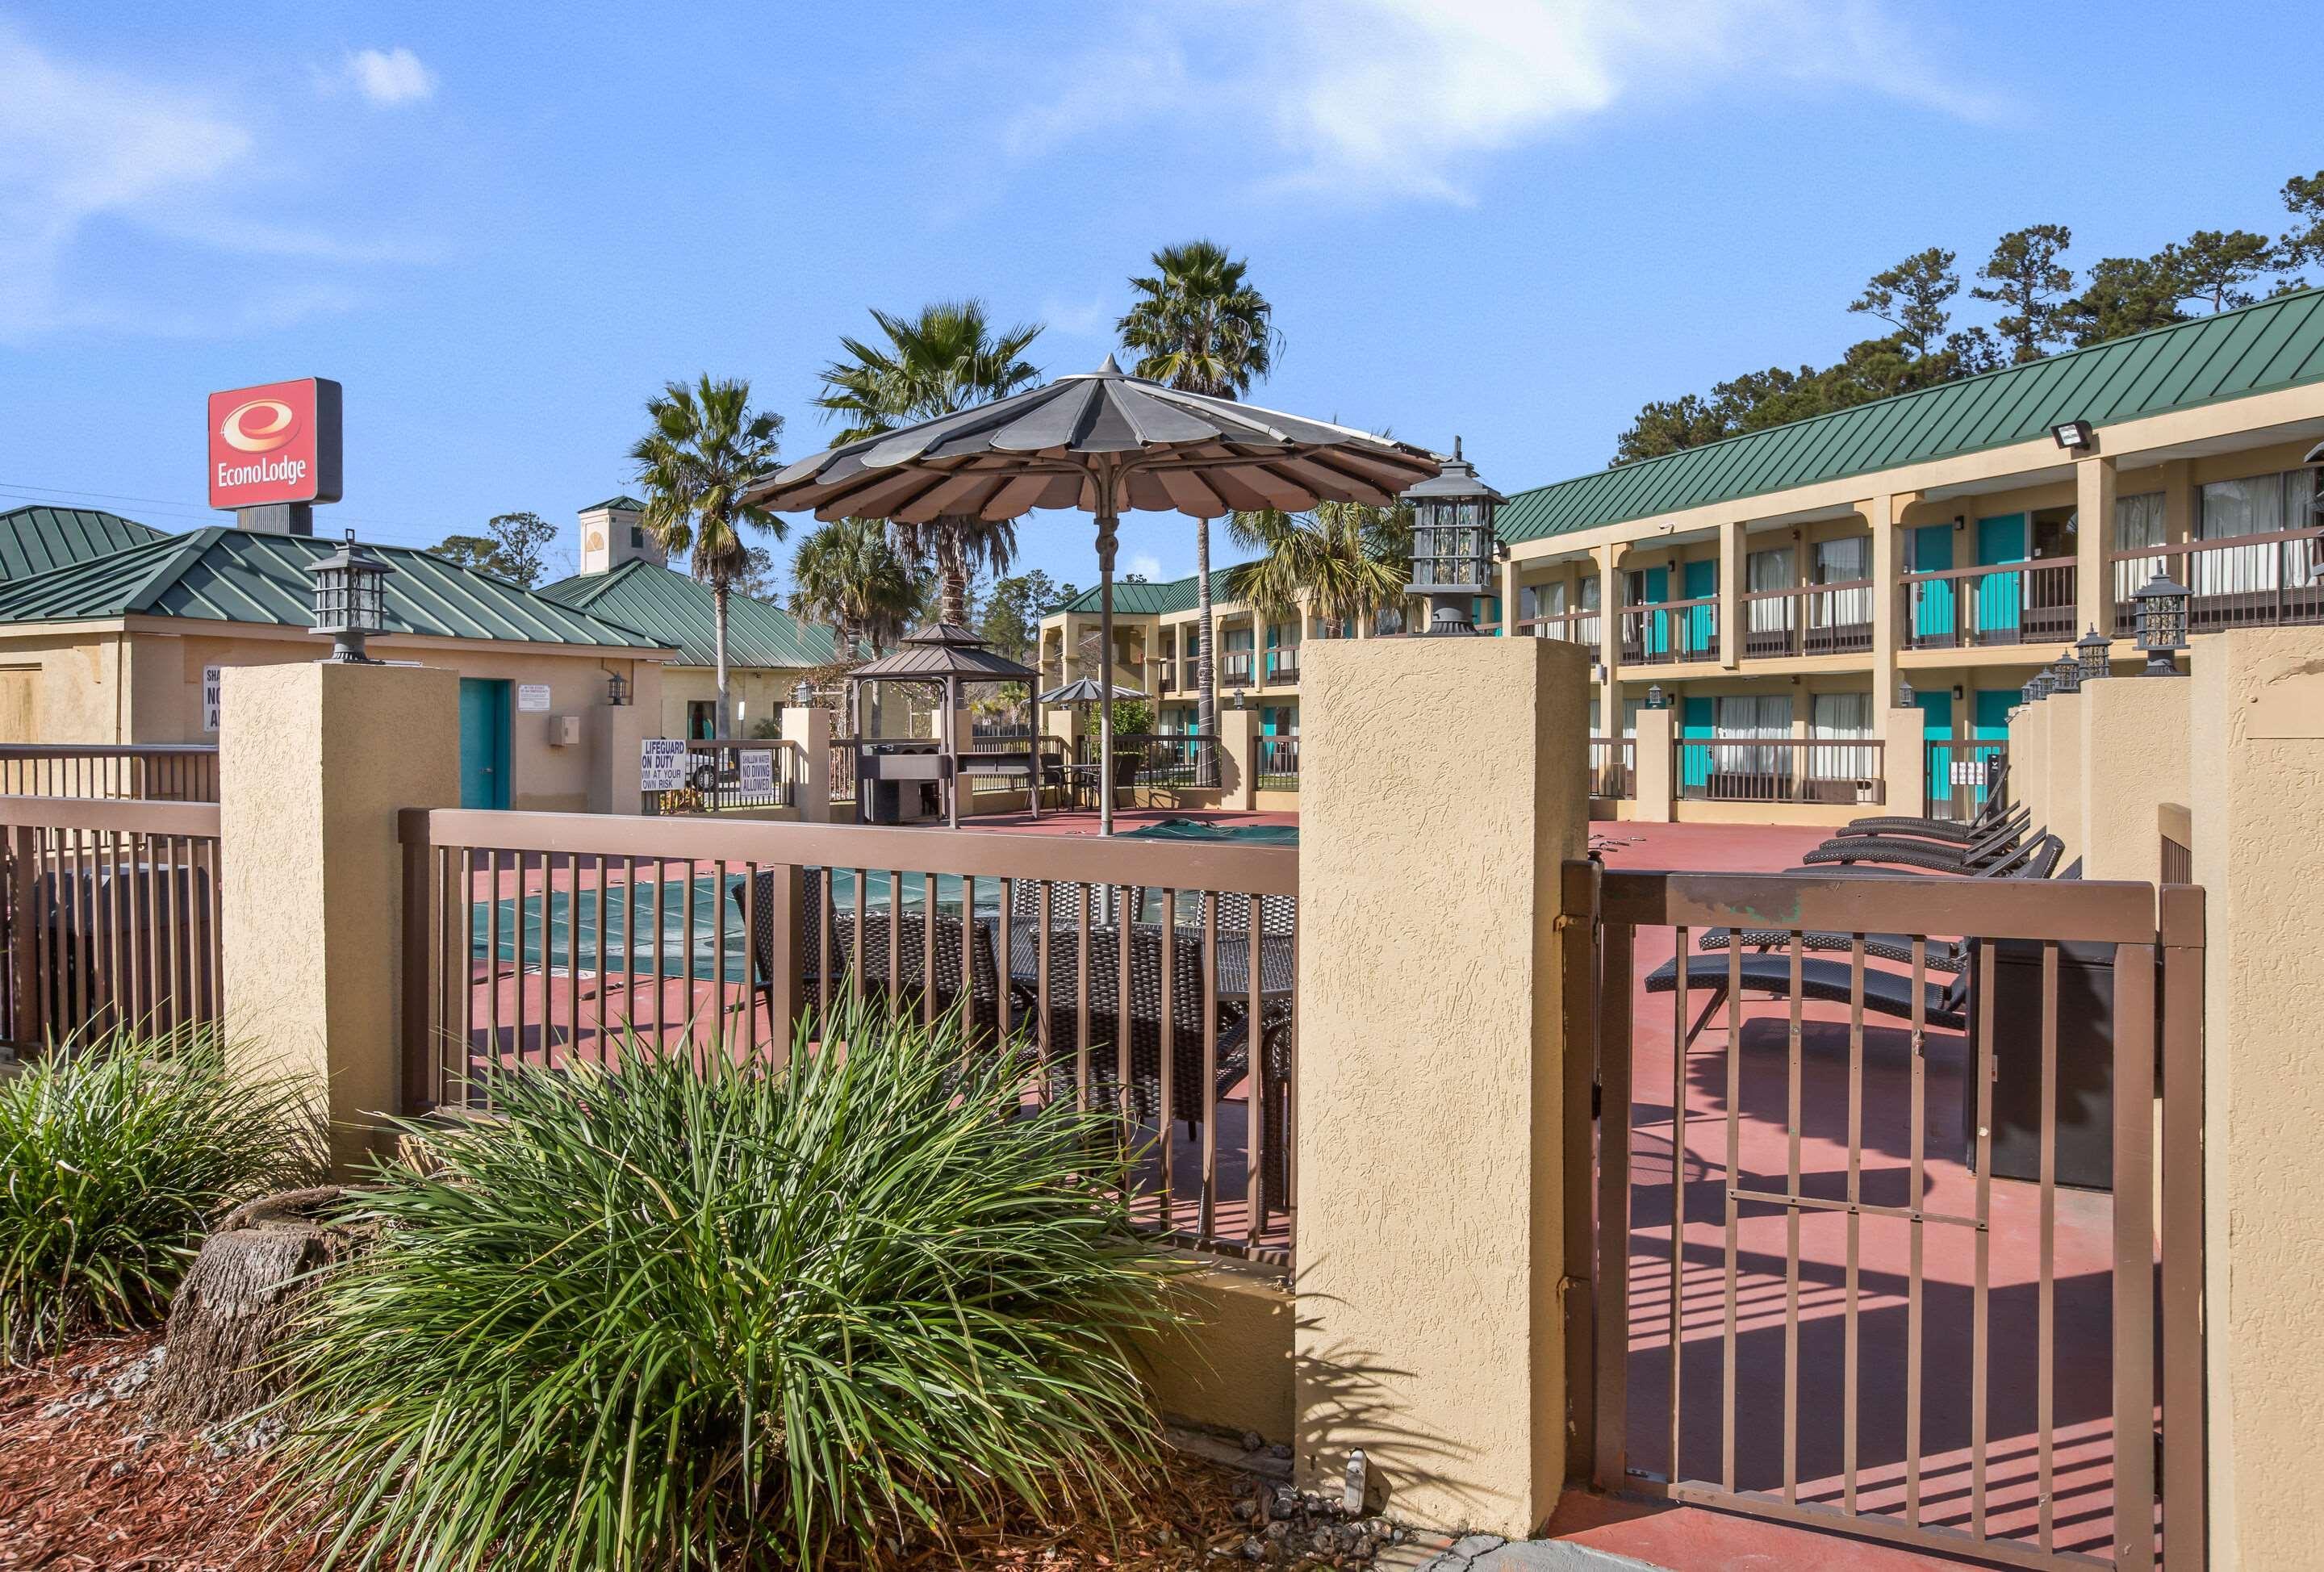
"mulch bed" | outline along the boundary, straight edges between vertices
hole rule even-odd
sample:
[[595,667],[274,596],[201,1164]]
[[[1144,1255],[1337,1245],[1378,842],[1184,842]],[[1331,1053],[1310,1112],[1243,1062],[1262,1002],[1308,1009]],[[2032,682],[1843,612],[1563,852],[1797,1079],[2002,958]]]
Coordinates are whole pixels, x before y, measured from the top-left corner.
[[[218,1572],[226,1568],[306,1572],[317,1564],[312,1537],[266,1531],[272,1503],[254,1499],[271,1476],[263,1454],[246,1450],[230,1427],[219,1437],[155,1430],[146,1419],[142,1385],[152,1371],[158,1337],[152,1334],[88,1340],[27,1369],[0,1370],[0,1569],[76,1572]],[[899,1557],[901,1568],[964,1567],[999,1572],[1162,1572],[1165,1568],[1250,1567],[1242,1548],[1264,1530],[1251,1522],[1251,1505],[1272,1488],[1245,1473],[1193,1457],[1176,1456],[1126,1516],[1112,1523],[1054,1527],[1019,1521],[959,1528],[954,1546]],[[1266,1558],[1278,1566],[1292,1561],[1278,1549]]]

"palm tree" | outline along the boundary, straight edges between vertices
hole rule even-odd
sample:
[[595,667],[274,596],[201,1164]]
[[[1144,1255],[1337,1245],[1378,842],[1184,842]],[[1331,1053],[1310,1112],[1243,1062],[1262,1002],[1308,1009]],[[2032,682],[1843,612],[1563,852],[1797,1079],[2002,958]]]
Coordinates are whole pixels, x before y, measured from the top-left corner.
[[909,565],[893,548],[881,520],[850,517],[820,526],[803,539],[793,559],[790,608],[797,615],[832,624],[838,632],[841,659],[849,659],[859,641],[869,643],[875,658],[900,638],[922,597]]
[[[872,314],[886,342],[877,345],[843,337],[847,359],[833,362],[820,374],[824,391],[813,401],[830,416],[844,417],[849,423],[836,439],[843,444],[910,423],[954,413],[1020,390],[1039,378],[1041,373],[1020,356],[1043,329],[1040,324],[1019,324],[994,338],[983,302],[969,300],[933,303],[909,319],[874,309]],[[929,522],[887,521],[899,549],[912,557],[934,560],[941,585],[939,615],[944,622],[966,623],[969,581],[982,569],[1002,573],[1013,559],[1014,523],[964,514],[942,516]]]
[[[1223,247],[1205,239],[1163,248],[1152,254],[1153,275],[1130,281],[1138,299],[1116,326],[1125,348],[1136,354],[1135,375],[1201,393],[1234,400],[1268,373],[1281,339],[1271,325],[1271,304],[1246,282],[1247,262],[1232,259]],[[1215,735],[1217,708],[1208,518],[1196,520],[1198,731]]]
[[674,380],[647,403],[650,430],[631,449],[647,500],[640,522],[668,553],[687,552],[693,578],[710,586],[714,595],[717,698],[715,732],[722,739],[730,734],[730,711],[726,653],[729,604],[733,584],[750,572],[752,548],[738,530],[744,522],[782,540],[788,526],[780,518],[742,500],[744,488],[777,467],[781,416],[751,410],[749,382],[740,379],[714,381],[706,372],[693,387]]
[[1310,513],[1289,514],[1272,510],[1232,514],[1227,526],[1229,537],[1239,548],[1261,553],[1258,559],[1230,570],[1224,581],[1229,597],[1249,603],[1260,616],[1272,619],[1296,611],[1304,594],[1308,609],[1328,621],[1353,624],[1368,618],[1380,607],[1403,603],[1410,574],[1412,513],[1406,504],[1388,508],[1324,501]]

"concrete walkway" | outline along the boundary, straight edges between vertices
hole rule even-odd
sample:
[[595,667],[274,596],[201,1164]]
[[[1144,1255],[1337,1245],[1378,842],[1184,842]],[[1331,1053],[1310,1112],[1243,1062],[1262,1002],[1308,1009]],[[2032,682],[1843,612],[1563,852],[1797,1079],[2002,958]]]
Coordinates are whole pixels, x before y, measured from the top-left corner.
[[1653,1564],[1562,1539],[1508,1542],[1492,1535],[1469,1535],[1441,1549],[1419,1543],[1397,1546],[1378,1556],[1374,1566],[1395,1572],[1665,1572]]

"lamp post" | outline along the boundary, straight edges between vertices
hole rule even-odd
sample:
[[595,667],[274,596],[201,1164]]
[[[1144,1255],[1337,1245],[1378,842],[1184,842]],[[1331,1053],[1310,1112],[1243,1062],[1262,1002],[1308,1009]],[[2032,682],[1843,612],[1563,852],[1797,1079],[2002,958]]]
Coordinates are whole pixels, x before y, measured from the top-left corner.
[[2098,633],[2093,624],[2087,633],[2073,647],[2079,666],[2080,681],[2083,685],[2111,676],[2110,638]]
[[313,566],[313,633],[329,635],[334,639],[333,662],[373,663],[365,653],[366,636],[384,631],[384,578],[395,570],[355,541],[355,532],[350,529],[339,551]]
[[801,708],[812,707],[816,698],[816,691],[812,684],[802,678],[795,686],[791,696],[794,707]]
[[1646,697],[1646,706],[1648,709],[1660,710],[1667,707],[1667,698],[1659,684],[1650,684]]
[[1495,514],[1505,498],[1480,480],[1462,455],[1462,440],[1456,436],[1454,455],[1436,477],[1417,484],[1402,495],[1413,512],[1412,578],[1407,591],[1425,597],[1431,608],[1429,635],[1475,635],[1471,603],[1489,591],[1496,552]]
[[2165,677],[2177,675],[2175,653],[2186,648],[2187,615],[2190,591],[2164,576],[2159,568],[2151,580],[2134,594],[2135,646],[2149,656],[2142,675]]

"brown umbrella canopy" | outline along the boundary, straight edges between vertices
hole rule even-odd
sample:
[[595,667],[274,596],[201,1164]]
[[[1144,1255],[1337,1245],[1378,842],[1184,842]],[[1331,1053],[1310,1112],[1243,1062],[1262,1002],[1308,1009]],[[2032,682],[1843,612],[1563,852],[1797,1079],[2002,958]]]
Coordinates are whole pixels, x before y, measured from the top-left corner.
[[[1123,511],[1176,511],[1202,519],[1268,508],[1299,512],[1324,501],[1389,505],[1410,485],[1439,475],[1443,460],[1425,449],[1356,430],[1181,390],[1123,374],[1111,356],[1094,374],[1070,376],[969,410],[848,443],[787,467],[746,491],[746,501],[775,512],[811,511],[821,520],[854,516],[922,522],[968,515],[1001,522],[1036,509],[1077,509],[1096,514],[1102,646],[1111,661],[1116,521]],[[1111,834],[1112,817],[1111,701],[1100,706],[1103,829]]]

